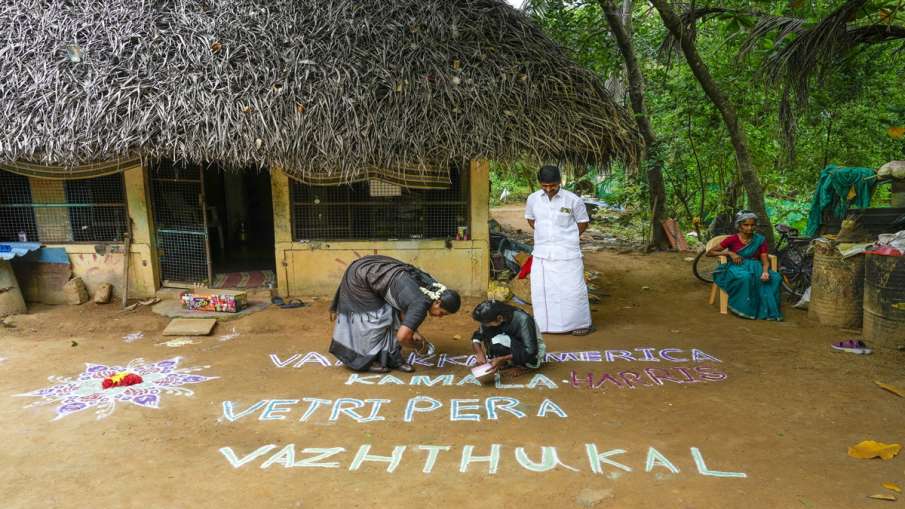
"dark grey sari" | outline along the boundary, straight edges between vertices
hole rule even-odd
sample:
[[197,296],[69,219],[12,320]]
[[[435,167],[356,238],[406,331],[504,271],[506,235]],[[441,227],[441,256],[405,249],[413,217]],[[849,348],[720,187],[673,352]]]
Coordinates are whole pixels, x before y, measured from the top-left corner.
[[[366,370],[373,362],[391,368],[398,367],[403,361],[396,333],[402,324],[416,331],[427,315],[431,302],[420,290],[418,282],[424,273],[410,265],[386,256],[373,255],[361,258],[349,265],[336,292],[331,309],[337,316],[330,351],[349,368],[355,370]],[[400,320],[400,313],[404,315],[404,320]]]

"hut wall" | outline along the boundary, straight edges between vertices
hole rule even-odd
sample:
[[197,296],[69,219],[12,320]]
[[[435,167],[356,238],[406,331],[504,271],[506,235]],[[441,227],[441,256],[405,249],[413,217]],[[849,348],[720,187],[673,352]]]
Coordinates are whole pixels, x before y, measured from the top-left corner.
[[[131,222],[133,239],[130,249],[129,298],[149,298],[156,294],[157,259],[152,240],[145,172],[141,165],[125,170],[123,175],[128,213]],[[91,296],[102,283],[113,284],[113,296],[120,299],[123,286],[123,243],[76,243],[51,243],[51,247],[64,248],[70,259],[72,275],[83,279]],[[38,229],[47,228],[70,228],[68,215],[53,211],[37,214],[36,221]],[[39,179],[30,179],[32,189],[40,189],[43,194],[40,198],[46,202],[55,185],[62,189],[62,181]]]
[[318,295],[329,296],[334,293],[346,266],[357,258],[369,254],[381,254],[393,257],[424,268],[441,282],[467,296],[480,296],[485,295],[489,278],[489,165],[487,161],[472,161],[470,165],[469,212],[471,240],[452,241],[452,248],[447,248],[444,240],[350,241],[293,242],[289,182],[288,177],[275,169],[272,174],[275,239],[278,291],[284,297]]

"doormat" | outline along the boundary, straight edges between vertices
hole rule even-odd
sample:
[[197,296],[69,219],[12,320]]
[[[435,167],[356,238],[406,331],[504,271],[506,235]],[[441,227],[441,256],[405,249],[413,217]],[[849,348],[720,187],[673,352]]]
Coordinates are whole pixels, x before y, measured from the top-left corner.
[[275,280],[275,273],[270,270],[265,270],[261,271],[248,271],[216,274],[210,287],[219,289],[232,288],[259,288],[263,287],[274,286]]

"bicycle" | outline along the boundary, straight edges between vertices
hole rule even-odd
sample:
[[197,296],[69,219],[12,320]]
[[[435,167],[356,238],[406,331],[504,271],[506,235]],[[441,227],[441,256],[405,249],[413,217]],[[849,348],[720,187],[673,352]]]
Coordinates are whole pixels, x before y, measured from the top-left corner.
[[787,225],[779,224],[775,227],[780,236],[775,249],[778,260],[779,272],[782,277],[782,287],[788,294],[796,299],[800,299],[811,285],[813,262],[813,252],[811,248],[811,237],[800,236],[798,230]]
[[[811,284],[811,280],[813,261],[813,254],[810,248],[810,238],[800,236],[798,230],[787,225],[779,224],[775,228],[779,235],[779,239],[771,254],[777,255],[779,272],[782,278],[782,287],[785,292],[795,299],[800,299]],[[706,257],[706,249],[696,256],[692,269],[696,278],[708,284],[713,282],[712,274],[719,264],[718,257]],[[722,233],[714,232],[715,236]]]

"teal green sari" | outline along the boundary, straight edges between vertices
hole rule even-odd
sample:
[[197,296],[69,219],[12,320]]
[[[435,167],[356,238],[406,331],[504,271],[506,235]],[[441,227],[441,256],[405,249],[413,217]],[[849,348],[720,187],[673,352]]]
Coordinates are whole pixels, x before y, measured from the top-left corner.
[[769,270],[770,279],[765,283],[760,280],[763,268],[761,260],[755,257],[758,250],[765,241],[765,237],[759,233],[755,233],[751,241],[743,248],[736,253],[743,258],[740,264],[731,263],[721,264],[714,273],[714,282],[728,294],[728,307],[734,314],[749,319],[782,320],[783,316],[780,310],[780,298],[781,276],[775,271]]

